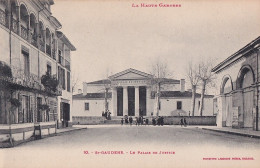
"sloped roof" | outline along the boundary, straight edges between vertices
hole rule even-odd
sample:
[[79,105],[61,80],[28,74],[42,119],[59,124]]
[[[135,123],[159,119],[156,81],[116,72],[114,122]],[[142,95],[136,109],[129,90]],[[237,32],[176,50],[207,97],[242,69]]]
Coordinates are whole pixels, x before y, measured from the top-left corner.
[[[167,98],[168,97],[181,97],[179,98],[186,97],[184,98],[188,97],[192,97],[192,92],[186,91],[183,92],[179,91],[161,91],[161,97]],[[215,96],[211,95],[205,95],[205,98],[212,98]],[[197,92],[195,97],[199,97],[202,95],[198,93]],[[155,96],[155,92],[152,92],[152,98],[156,97]]]
[[111,81],[108,79],[102,79],[104,80],[100,80],[87,83],[88,84],[111,84]]
[[[105,98],[105,93],[88,93],[85,95],[84,96],[81,92],[81,94],[73,95],[73,99],[92,99]],[[112,97],[112,93],[110,91],[107,96],[107,98],[111,98]]]
[[249,51],[257,47],[259,47],[260,41],[260,36],[256,38],[256,39],[249,43],[245,46],[227,58],[223,61],[221,62],[212,69],[211,71],[217,73],[223,69],[224,68],[228,66],[232,65],[233,61],[234,63],[235,61],[240,59],[240,58],[245,56],[248,52]]
[[152,75],[138,70],[131,68],[128,69],[120,72],[119,72],[113,75],[109,76],[110,79],[113,79],[123,75],[131,72],[134,73],[138,74],[145,77],[150,78],[152,77]]

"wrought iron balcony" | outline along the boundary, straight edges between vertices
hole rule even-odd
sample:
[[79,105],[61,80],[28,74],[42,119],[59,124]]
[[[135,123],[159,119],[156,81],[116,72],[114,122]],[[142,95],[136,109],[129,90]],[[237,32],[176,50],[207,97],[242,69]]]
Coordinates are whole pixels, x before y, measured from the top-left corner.
[[66,60],[65,61],[65,68],[69,70],[70,70],[70,62]]
[[18,23],[13,17],[12,20],[12,24],[11,28],[14,33],[18,34]]
[[39,41],[40,49],[42,52],[45,52],[45,42],[41,40]]
[[51,55],[51,49],[50,45],[46,44],[46,52],[50,57]]
[[28,40],[28,29],[26,28],[22,25],[21,26],[21,37],[26,40]]
[[3,26],[7,26],[6,18],[6,14],[1,8],[0,10],[0,24],[5,25]]
[[36,34],[32,34],[31,37],[32,37],[31,40],[31,44],[35,46],[37,49],[37,36],[36,38],[37,35]]

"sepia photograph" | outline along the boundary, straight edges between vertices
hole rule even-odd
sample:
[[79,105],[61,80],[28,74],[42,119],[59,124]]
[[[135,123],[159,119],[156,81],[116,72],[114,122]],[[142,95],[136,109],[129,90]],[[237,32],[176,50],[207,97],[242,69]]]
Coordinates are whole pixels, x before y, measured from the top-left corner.
[[260,83],[260,0],[102,0],[0,0],[0,168],[81,168],[85,167],[102,168],[174,168],[209,168],[258,168],[260,164],[260,133],[259,129]]

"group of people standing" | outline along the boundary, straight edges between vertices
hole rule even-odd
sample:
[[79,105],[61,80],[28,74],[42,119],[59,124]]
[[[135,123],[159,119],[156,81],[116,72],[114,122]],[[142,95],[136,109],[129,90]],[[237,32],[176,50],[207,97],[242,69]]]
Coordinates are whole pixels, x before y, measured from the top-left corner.
[[109,112],[109,110],[105,112],[103,110],[102,113],[102,117],[104,117],[108,120],[111,120],[111,112]]
[[[135,117],[135,124],[136,126],[143,125],[148,125],[149,123],[149,119],[147,118],[142,117],[144,116],[138,116],[140,117]],[[122,117],[121,120],[121,125],[126,124],[130,123],[128,124],[132,125],[134,121],[133,120],[132,116],[129,116],[129,118],[126,114],[123,119]]]
[[154,126],[158,125],[159,126],[163,126],[164,124],[164,117],[160,116],[156,117],[158,118],[154,118],[152,119],[152,123]]

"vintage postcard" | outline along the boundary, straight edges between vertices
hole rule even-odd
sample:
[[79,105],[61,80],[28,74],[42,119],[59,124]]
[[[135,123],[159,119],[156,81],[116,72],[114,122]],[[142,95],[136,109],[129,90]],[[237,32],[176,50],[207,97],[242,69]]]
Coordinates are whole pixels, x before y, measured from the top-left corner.
[[91,167],[96,168],[140,168],[185,168],[192,167],[205,168],[209,167],[216,168],[255,168],[260,166],[259,96],[260,88],[260,0],[128,0],[0,0],[0,168],[52,168],[56,167],[69,168]]

